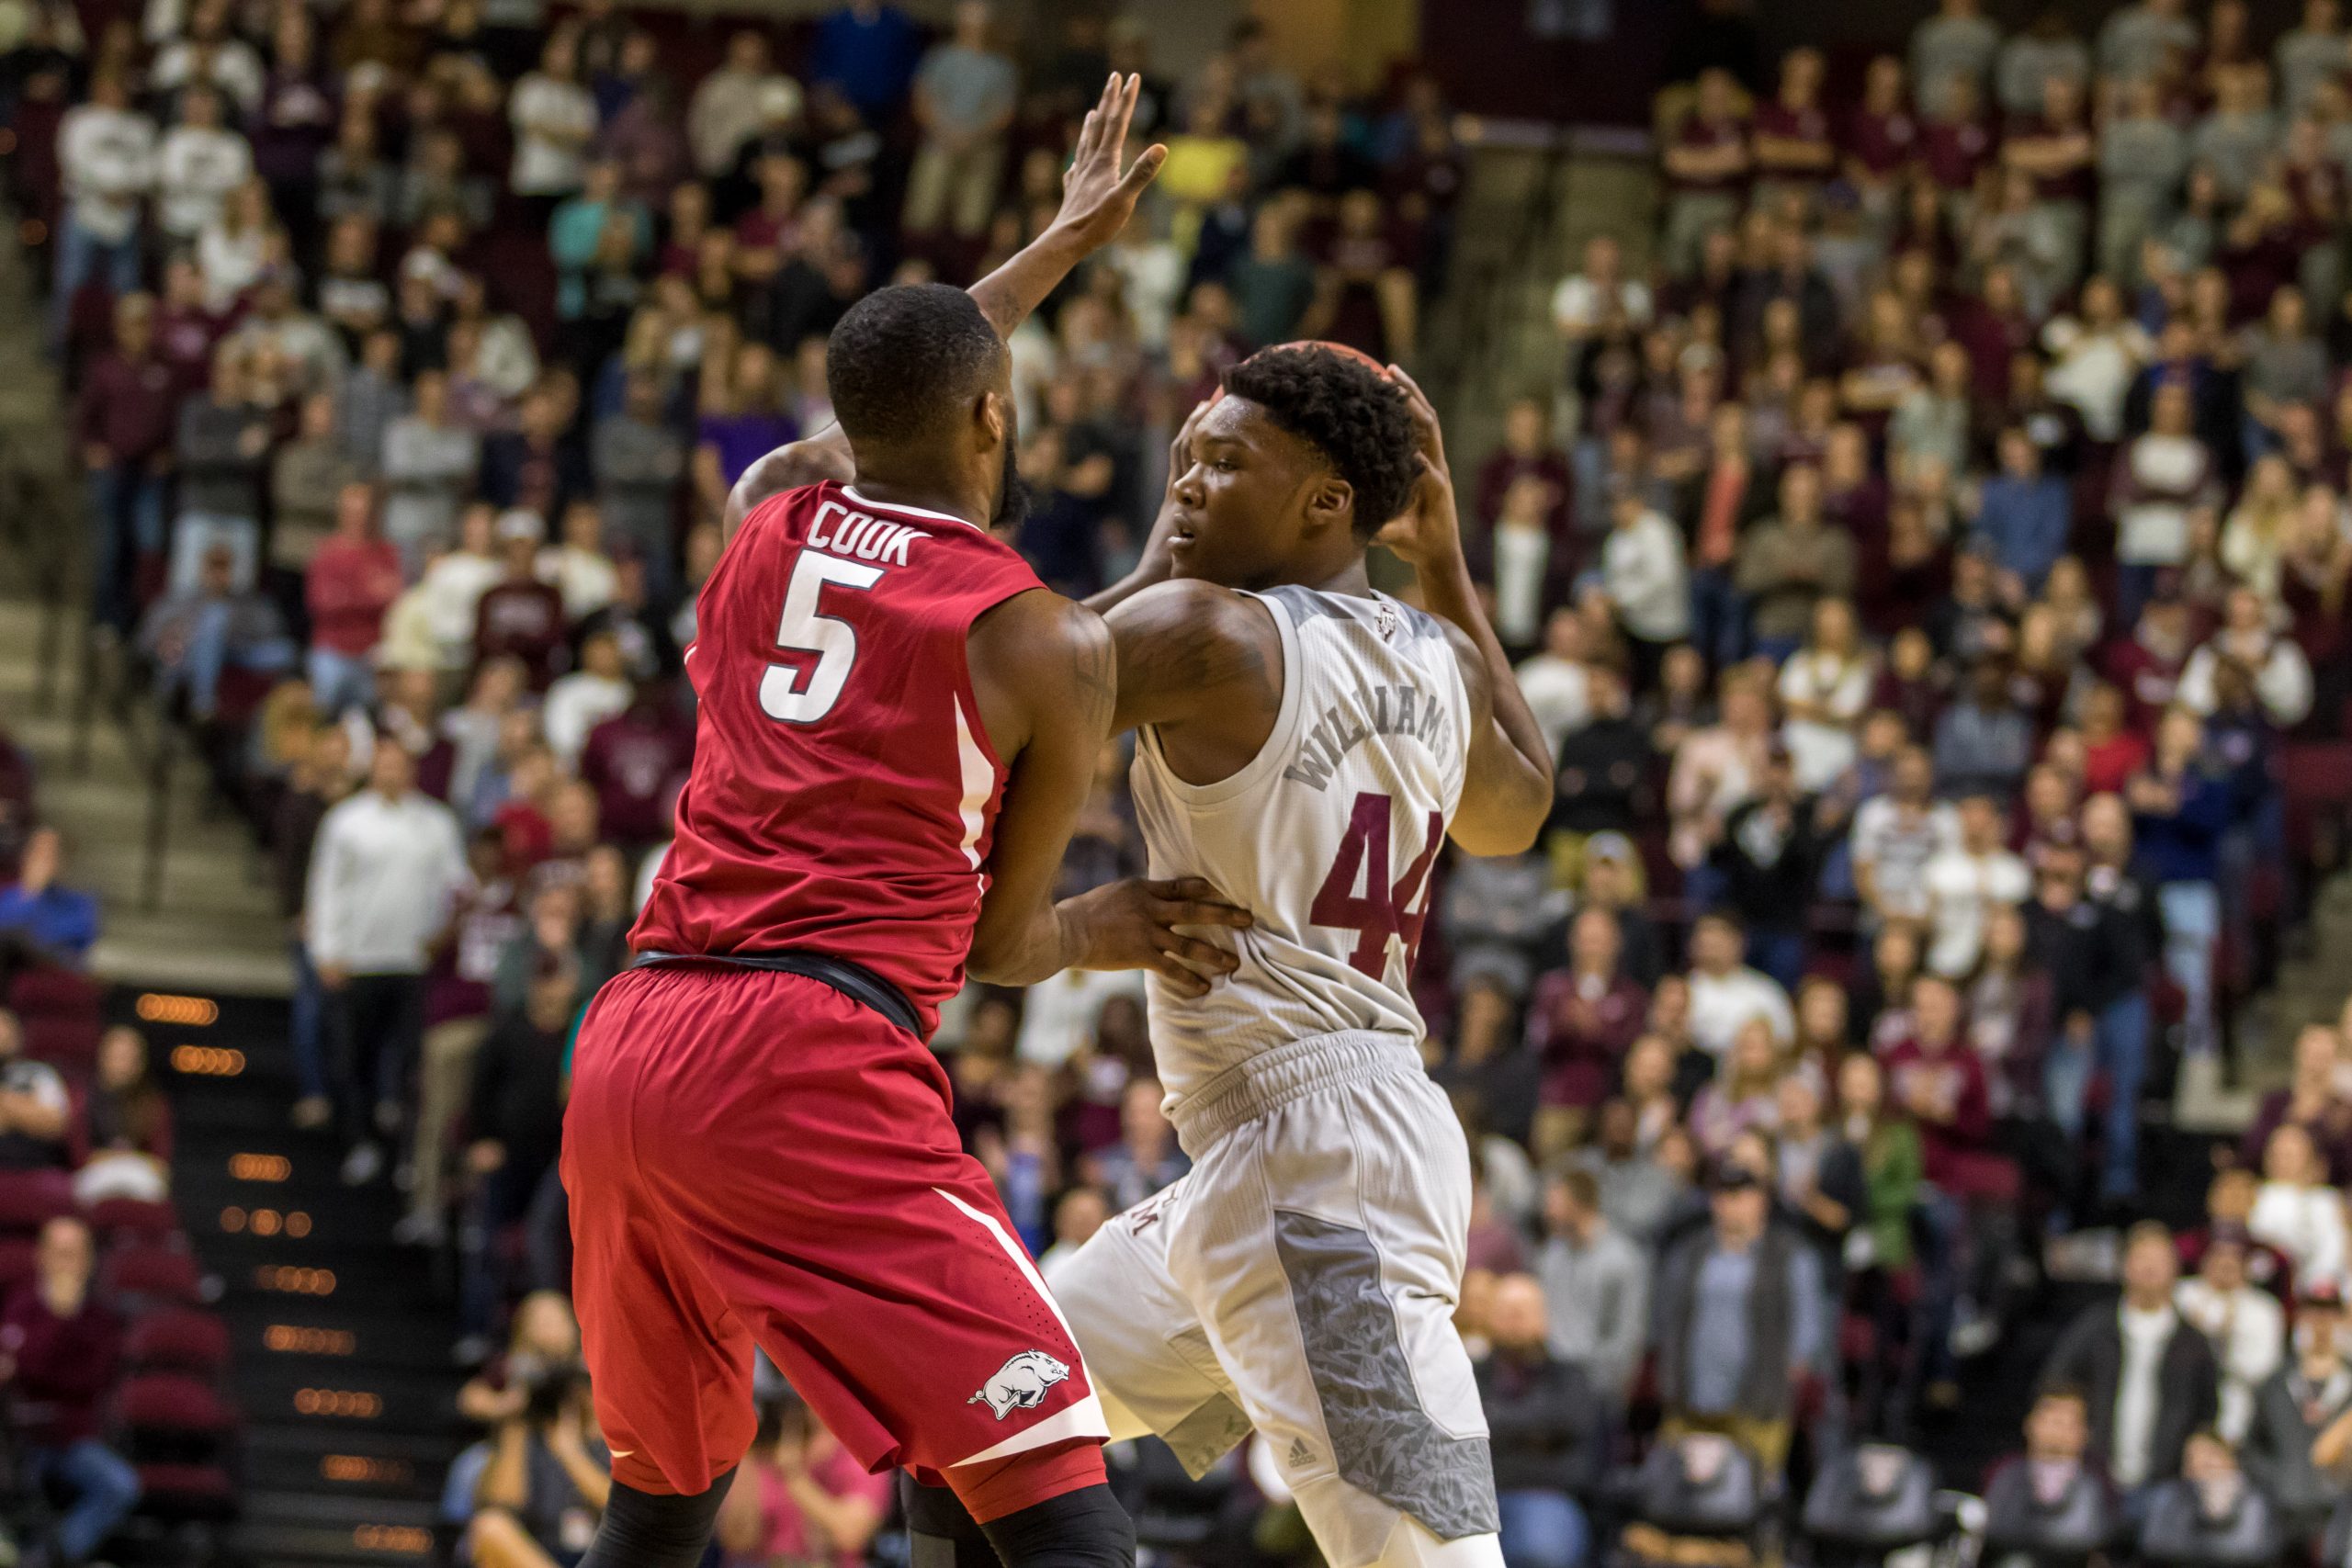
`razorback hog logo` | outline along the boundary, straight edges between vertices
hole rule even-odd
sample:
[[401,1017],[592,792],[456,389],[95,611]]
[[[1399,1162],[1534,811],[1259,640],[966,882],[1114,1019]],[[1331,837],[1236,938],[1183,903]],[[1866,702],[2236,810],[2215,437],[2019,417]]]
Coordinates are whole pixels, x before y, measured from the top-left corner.
[[1065,1381],[1069,1375],[1069,1366],[1044,1351],[1031,1350],[1015,1355],[988,1379],[982,1387],[967,1399],[967,1404],[986,1404],[1001,1422],[1016,1409],[1036,1409],[1050,1387]]

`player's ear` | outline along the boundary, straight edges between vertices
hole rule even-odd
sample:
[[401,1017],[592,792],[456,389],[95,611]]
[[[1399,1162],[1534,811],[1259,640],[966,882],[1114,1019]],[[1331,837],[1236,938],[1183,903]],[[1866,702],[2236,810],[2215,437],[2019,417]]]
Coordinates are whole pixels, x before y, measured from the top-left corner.
[[1310,527],[1317,529],[1333,528],[1349,531],[1352,528],[1354,498],[1351,487],[1336,474],[1324,474],[1311,481],[1305,499],[1306,518]]
[[984,446],[992,447],[1012,441],[1013,416],[1009,398],[998,390],[990,389],[981,393],[975,405],[974,413],[978,433]]

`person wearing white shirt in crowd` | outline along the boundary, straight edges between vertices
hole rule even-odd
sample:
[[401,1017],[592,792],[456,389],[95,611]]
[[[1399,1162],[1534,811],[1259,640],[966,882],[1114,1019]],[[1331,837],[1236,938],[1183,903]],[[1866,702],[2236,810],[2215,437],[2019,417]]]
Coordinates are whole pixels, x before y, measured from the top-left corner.
[[2023,860],[2005,846],[2000,806],[1988,795],[1970,795],[1958,807],[1959,842],[1928,863],[1924,874],[1931,919],[1927,964],[1935,974],[1957,980],[1973,970],[1982,949],[1986,917],[1996,906],[2019,907],[2032,894],[2031,876]]
[[164,46],[156,55],[148,79],[151,89],[165,94],[192,83],[204,83],[221,90],[234,103],[240,118],[258,108],[267,78],[259,52],[229,31],[228,6],[220,0],[206,0],[196,7],[190,25],[191,36]]
[[1637,333],[1649,325],[1655,307],[1649,285],[1642,280],[1625,278],[1622,248],[1615,237],[1602,233],[1587,242],[1583,271],[1562,280],[1554,292],[1550,307],[1554,323],[1564,338],[1579,344],[1603,326],[1614,313],[1622,313],[1628,327]]
[[567,620],[576,623],[611,604],[619,593],[619,570],[605,547],[602,513],[593,501],[576,499],[566,507],[562,522],[562,541],[541,549],[535,568],[540,580],[556,587],[562,597]]
[[1114,997],[1127,996],[1141,1003],[1146,992],[1140,971],[1085,971],[1070,969],[1028,988],[1023,996],[1021,1022],[1014,1051],[1021,1061],[1049,1068],[1059,1067],[1093,1036],[1105,1003]]
[[1589,721],[1591,715],[1588,658],[1588,630],[1578,611],[1569,608],[1554,609],[1544,624],[1544,649],[1520,664],[1515,671],[1521,692],[1552,754],[1556,755],[1563,738]]
[[2233,587],[2225,601],[2224,622],[2208,641],[2195,649],[2184,669],[2177,694],[2178,701],[2200,716],[2211,716],[2217,708],[2216,674],[2222,659],[2233,659],[2252,675],[2255,693],[2272,723],[2290,729],[2307,717],[2312,704],[2312,672],[2300,644],[2272,628],[2268,606],[2252,587]]
[[241,133],[224,127],[220,95],[209,85],[196,85],[182,94],[179,123],[163,136],[157,157],[157,225],[166,238],[180,243],[189,243],[217,218],[229,197],[253,175],[251,146]]
[[434,558],[423,573],[414,591],[424,595],[431,630],[446,668],[462,669],[471,664],[479,604],[484,593],[505,575],[495,551],[496,511],[486,502],[474,502],[461,515],[456,546]]
[[598,128],[595,99],[579,81],[577,35],[560,28],[548,38],[538,69],[516,82],[509,99],[509,117],[514,131],[514,149],[510,175],[511,188],[519,196],[547,198],[568,195],[580,189],[584,182],[586,152]]
[[723,64],[705,77],[693,95],[687,116],[687,133],[695,168],[707,180],[729,175],[744,142],[760,130],[764,120],[760,97],[772,68],[769,46],[763,33],[748,28],[730,36]]
[[2253,1419],[2256,1391],[2277,1371],[2285,1356],[2285,1314],[2277,1296],[2247,1280],[2248,1235],[2237,1226],[2216,1225],[2209,1238],[2195,1276],[2182,1280],[2174,1290],[2175,1303],[2183,1319],[2207,1337],[2221,1370],[2217,1429],[2231,1443],[2243,1442]]
[[2246,1224],[2254,1238],[2276,1247],[2292,1260],[2298,1280],[2329,1280],[2345,1284],[2347,1257],[2352,1257],[2352,1236],[2348,1236],[2343,1192],[2328,1182],[2326,1164],[2308,1130],[2290,1121],[2273,1132],[2264,1150],[2262,1181]]
[[332,807],[322,822],[309,866],[305,939],[310,959],[329,994],[332,1022],[340,1035],[338,1114],[347,1150],[343,1175],[352,1186],[372,1181],[383,1168],[382,1142],[401,1133],[405,1088],[421,1041],[427,968],[433,949],[469,874],[458,824],[449,809],[414,788],[414,760],[400,741],[384,735],[374,741],[368,787]]
[[548,746],[568,773],[574,770],[589,736],[597,724],[627,709],[634,691],[626,677],[619,638],[609,626],[600,626],[583,637],[581,648],[581,669],[558,678],[549,687],[542,711],[543,732]]
[[2046,392],[2058,401],[2072,406],[2082,418],[2086,434],[2095,441],[2113,442],[2121,436],[2125,400],[2134,378],[2154,355],[2154,346],[2146,331],[2124,312],[2122,296],[2111,281],[2100,276],[2084,284],[2077,315],[2058,315],[2044,327],[2041,340],[2054,359],[2043,380]]
[[1960,849],[1959,817],[1951,806],[1933,798],[1933,759],[1924,747],[1907,744],[1893,759],[1888,790],[1860,805],[1855,815],[1850,839],[1856,888],[1867,914],[1875,921],[1924,921],[1931,911],[1927,869],[1939,858]]
[[1826,789],[1855,762],[1858,752],[1858,729],[1870,698],[1876,669],[1849,601],[1826,597],[1815,604],[1808,642],[1782,664],[1778,685],[1784,716],[1781,736],[1790,753],[1798,790],[1812,795]]
[[1652,669],[1665,648],[1690,637],[1690,594],[1685,543],[1673,523],[1648,502],[1639,488],[1629,484],[1619,487],[1611,497],[1611,527],[1601,543],[1600,586],[1625,634],[1653,652],[1644,667]]
[[1784,1046],[1794,1038],[1794,1014],[1786,992],[1770,977],[1745,964],[1744,934],[1736,919],[1724,912],[1702,914],[1692,926],[1690,945],[1690,1032],[1693,1043],[1719,1060],[1726,1055],[1743,1027],[1755,1018],[1764,1019],[1777,1042]]
[[61,346],[75,292],[87,282],[98,277],[117,298],[136,291],[140,281],[139,228],[141,200],[154,181],[157,135],[153,122],[131,108],[128,85],[119,74],[104,71],[91,81],[87,100],[64,112],[57,132],[56,153],[65,199],[56,249],[50,326],[52,345]]

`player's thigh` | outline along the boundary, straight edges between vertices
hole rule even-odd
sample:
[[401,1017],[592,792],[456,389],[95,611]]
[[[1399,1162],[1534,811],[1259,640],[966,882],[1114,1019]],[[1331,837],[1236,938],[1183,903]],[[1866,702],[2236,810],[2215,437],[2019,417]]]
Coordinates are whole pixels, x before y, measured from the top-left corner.
[[1467,1165],[1449,1158],[1443,1136],[1461,1137],[1435,1089],[1414,1079],[1314,1095],[1233,1133],[1206,1152],[1191,1176],[1193,1205],[1170,1247],[1171,1272],[1201,1312],[1217,1354],[1328,1558],[1339,1568],[1378,1562],[1400,1516],[1411,1516],[1444,1540],[1492,1532],[1498,1526],[1487,1432],[1468,1358],[1452,1326],[1466,1222]]
[[1045,1269],[1046,1280],[1070,1323],[1115,1441],[1152,1432],[1164,1439],[1191,1473],[1198,1477],[1250,1432],[1250,1421],[1212,1348],[1205,1327],[1170,1272],[1167,1254],[1172,1214],[1181,1209],[1187,1184],[1182,1181],[1105,1223],[1086,1244]]
[[920,1043],[851,1003],[835,1010],[822,987],[793,998],[788,1041],[765,1062],[749,1062],[715,1112],[664,1123],[676,1182],[669,1199],[710,1278],[731,1309],[853,1454],[869,1468],[893,1462],[931,1473],[1075,1438],[1101,1438],[1103,1424],[1074,1339],[1018,1238],[984,1169],[959,1146],[940,1068]]
[[637,1008],[626,976],[583,1023],[566,1121],[563,1168],[574,1247],[573,1297],[600,1424],[613,1453],[615,1477],[644,1492],[697,1494],[740,1460],[753,1434],[751,1338],[704,1270],[656,1182],[650,1182],[635,1156],[633,1128],[641,1091],[637,1056],[618,1046],[622,1032],[663,1027],[662,1015]]

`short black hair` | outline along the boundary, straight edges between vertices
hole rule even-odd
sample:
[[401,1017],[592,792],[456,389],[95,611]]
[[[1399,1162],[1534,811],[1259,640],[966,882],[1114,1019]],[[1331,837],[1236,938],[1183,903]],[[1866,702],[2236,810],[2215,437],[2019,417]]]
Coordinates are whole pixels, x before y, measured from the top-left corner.
[[1352,355],[1306,343],[1264,349],[1224,373],[1224,390],[1263,407],[1273,424],[1314,446],[1354,492],[1353,528],[1358,536],[1368,539],[1408,506],[1419,474],[1419,434],[1403,389],[1370,364]]
[[899,444],[918,440],[944,429],[954,413],[968,406],[997,375],[1007,349],[969,294],[944,284],[885,287],[852,305],[830,335],[827,366],[827,389],[842,428],[854,443]]

